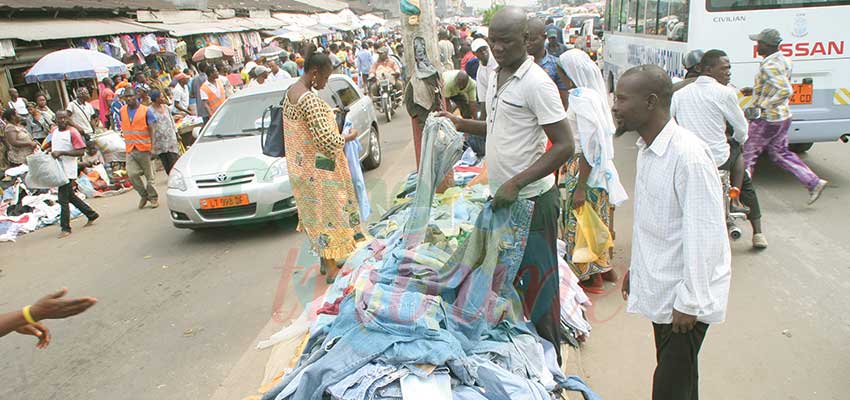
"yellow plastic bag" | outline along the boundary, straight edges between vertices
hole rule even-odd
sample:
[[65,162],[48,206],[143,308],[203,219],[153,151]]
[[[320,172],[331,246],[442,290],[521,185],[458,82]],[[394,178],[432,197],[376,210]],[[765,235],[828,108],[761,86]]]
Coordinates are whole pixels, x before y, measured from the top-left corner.
[[613,241],[609,229],[592,207],[585,203],[577,210],[572,211],[577,220],[576,227],[575,246],[573,252],[572,259],[573,263],[588,263],[597,261],[609,248],[613,247]]

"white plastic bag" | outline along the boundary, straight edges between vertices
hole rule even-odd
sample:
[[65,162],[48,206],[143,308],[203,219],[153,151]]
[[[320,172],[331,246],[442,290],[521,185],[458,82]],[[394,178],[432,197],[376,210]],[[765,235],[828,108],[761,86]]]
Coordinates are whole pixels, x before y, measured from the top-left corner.
[[96,136],[93,139],[100,150],[104,153],[108,153],[125,152],[125,141],[118,132],[112,131],[108,131],[104,133]]
[[25,178],[25,182],[28,188],[39,188],[43,189],[59,187],[68,183],[69,181],[59,161],[49,154],[39,151],[27,157],[27,164],[29,168],[29,172]]

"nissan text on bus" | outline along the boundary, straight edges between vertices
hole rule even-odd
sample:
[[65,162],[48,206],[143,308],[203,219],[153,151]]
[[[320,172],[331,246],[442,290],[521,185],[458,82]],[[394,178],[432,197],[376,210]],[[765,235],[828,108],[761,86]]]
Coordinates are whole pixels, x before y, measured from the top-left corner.
[[[783,39],[779,50],[791,60],[794,94],[791,99],[793,120],[789,133],[789,147],[796,152],[807,151],[814,142],[845,141],[850,137],[850,47],[847,29],[843,26],[850,18],[850,0],[678,0],[607,0],[604,17],[605,25],[603,56],[603,72],[612,90],[622,72],[636,65],[653,64],[661,66],[674,78],[683,78],[682,57],[690,50],[720,49],[728,53],[732,66],[732,85],[739,88],[752,87],[762,58],[756,54],[756,44],[748,36],[768,28],[778,29]],[[749,106],[750,97],[741,97],[741,107]]]

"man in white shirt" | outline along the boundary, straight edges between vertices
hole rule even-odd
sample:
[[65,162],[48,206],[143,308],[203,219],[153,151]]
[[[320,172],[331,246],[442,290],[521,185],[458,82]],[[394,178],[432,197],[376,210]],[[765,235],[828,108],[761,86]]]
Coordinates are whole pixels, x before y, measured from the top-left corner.
[[189,76],[183,73],[179,73],[173,79],[178,83],[173,87],[172,93],[174,98],[173,101],[172,112],[182,112],[188,115],[193,115],[189,108],[189,104],[190,100],[188,83],[190,78]]
[[76,90],[77,98],[69,104],[66,110],[69,115],[69,125],[73,127],[83,135],[84,139],[89,140],[90,135],[94,134],[94,127],[97,126],[97,115],[90,103],[89,104],[90,96],[89,92],[86,88],[82,87]]
[[11,100],[7,103],[9,108],[13,108],[22,120],[27,120],[25,119],[29,116],[29,112],[27,108],[28,101],[24,98],[19,96],[17,89],[11,88],[8,92]]
[[268,78],[269,81],[279,81],[291,78],[291,75],[286,71],[280,68],[277,57],[272,60],[268,60],[268,67],[270,71]]
[[[460,118],[446,112],[439,114],[451,119],[459,131],[474,135],[486,136],[486,154],[490,190],[494,195],[493,206],[497,208],[508,207],[519,199],[534,201],[534,209],[526,248],[518,275],[525,313],[534,324],[540,336],[553,343],[560,362],[560,303],[558,297],[558,278],[556,245],[559,196],[553,172],[573,154],[574,143],[557,88],[544,70],[525,52],[528,35],[528,19],[523,11],[515,7],[506,7],[494,15],[489,31],[490,44],[500,67],[491,78],[486,94],[487,121],[480,121]],[[547,139],[553,143],[547,152]]]
[[[693,82],[674,92],[671,109],[671,116],[683,127],[694,133],[708,145],[718,168],[731,172],[732,186],[740,189],[740,198],[732,198],[732,207],[747,213],[753,230],[753,247],[757,249],[767,248],[767,239],[762,231],[760,207],[752,182],[743,167],[742,149],[747,140],[748,123],[739,105],[736,90],[728,86],[731,79],[731,64],[726,53],[720,50],[711,50],[704,53],[697,69],[700,73]],[[727,129],[732,128],[732,138],[727,138]]]
[[53,157],[59,160],[68,179],[68,183],[58,188],[58,202],[60,206],[60,223],[61,231],[59,238],[65,238],[71,235],[69,204],[72,204],[86,216],[88,221],[85,226],[90,226],[100,216],[90,206],[74,194],[73,185],[78,175],[78,168],[77,159],[85,153],[86,145],[78,131],[69,125],[69,118],[67,112],[61,110],[56,112],[56,120],[57,128],[52,132],[51,147]]
[[[477,88],[477,97],[479,101],[483,103],[486,98],[486,92],[489,86],[490,77],[494,74],[498,67],[498,62],[492,57],[488,43],[482,38],[473,40],[471,47],[479,61],[479,65],[476,78]],[[480,120],[486,120],[486,107],[480,107]]]
[[724,322],[731,275],[731,254],[727,235],[719,174],[709,147],[695,135],[677,124],[670,116],[672,83],[664,70],[654,65],[645,65],[630,69],[622,75],[616,87],[613,111],[619,134],[628,130],[639,133],[631,264],[623,283],[623,298],[628,300],[627,312],[642,314],[653,322],[657,363],[653,381],[653,400],[692,400],[698,397],[698,354],[709,325]]

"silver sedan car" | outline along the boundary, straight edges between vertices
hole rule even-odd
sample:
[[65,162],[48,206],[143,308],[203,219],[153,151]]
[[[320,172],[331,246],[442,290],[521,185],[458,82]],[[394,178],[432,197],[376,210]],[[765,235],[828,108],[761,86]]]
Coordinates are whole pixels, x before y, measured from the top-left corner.
[[[169,177],[167,199],[171,220],[175,227],[192,229],[269,220],[293,215],[297,212],[290,185],[285,158],[268,157],[262,153],[260,127],[268,125],[267,107],[281,103],[286,88],[296,80],[288,79],[242,90],[227,100],[200,133],[196,142],[177,162]],[[375,169],[381,164],[381,149],[376,115],[371,99],[360,91],[351,79],[343,75],[332,75],[325,89],[319,92],[320,97],[333,106],[348,112],[348,118],[360,133],[359,139],[362,149],[360,159],[366,169]]]

